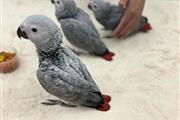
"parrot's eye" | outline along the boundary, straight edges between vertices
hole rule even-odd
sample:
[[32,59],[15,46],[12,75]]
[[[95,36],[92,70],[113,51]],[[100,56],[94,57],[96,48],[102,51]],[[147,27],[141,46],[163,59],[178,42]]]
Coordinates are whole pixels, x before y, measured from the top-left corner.
[[32,28],[32,32],[37,32],[37,29],[36,28]]
[[57,1],[57,5],[58,4],[61,2]]
[[94,4],[94,8],[97,8],[97,6],[98,5]]

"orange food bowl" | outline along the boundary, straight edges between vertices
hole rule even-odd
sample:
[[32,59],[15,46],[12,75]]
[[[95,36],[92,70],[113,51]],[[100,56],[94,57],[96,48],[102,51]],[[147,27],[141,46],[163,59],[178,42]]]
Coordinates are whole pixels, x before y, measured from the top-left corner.
[[0,48],[0,72],[2,73],[6,73],[14,71],[18,66],[18,65],[17,50],[15,48],[6,46],[2,46],[4,47]]

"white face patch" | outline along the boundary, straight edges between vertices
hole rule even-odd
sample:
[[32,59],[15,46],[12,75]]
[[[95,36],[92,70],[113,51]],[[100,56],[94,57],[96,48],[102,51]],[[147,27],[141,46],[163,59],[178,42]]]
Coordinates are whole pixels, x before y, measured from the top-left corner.
[[33,15],[28,17],[27,17],[25,21],[20,25],[22,31],[23,30],[27,35],[29,40],[30,40],[35,44],[37,48],[47,50],[45,49],[51,50],[57,48],[58,45],[62,42],[62,38],[60,29],[59,28],[52,20],[45,16],[41,15]]

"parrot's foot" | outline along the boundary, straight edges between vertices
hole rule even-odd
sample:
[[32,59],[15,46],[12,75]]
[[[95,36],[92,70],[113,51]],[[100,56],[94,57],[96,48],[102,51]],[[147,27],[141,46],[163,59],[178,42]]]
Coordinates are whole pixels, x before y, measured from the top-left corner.
[[149,23],[145,23],[147,24],[144,24],[143,28],[141,30],[142,32],[146,32],[152,29],[151,25]]
[[70,107],[71,108],[76,107],[76,105],[72,105],[65,103],[60,100],[54,100],[48,99],[48,102],[43,102],[40,104],[47,105],[60,105],[64,107]]
[[105,102],[109,103],[111,101],[111,97],[108,95],[106,95],[102,94],[102,96]]
[[106,38],[109,39],[114,37],[111,35],[107,35],[102,38]]
[[104,59],[108,61],[112,61],[113,59],[113,57],[115,54],[107,50],[103,56],[102,55],[103,59]]
[[97,110],[102,111],[108,111],[110,109],[110,105],[106,102],[103,103],[103,104],[98,107],[97,106]]

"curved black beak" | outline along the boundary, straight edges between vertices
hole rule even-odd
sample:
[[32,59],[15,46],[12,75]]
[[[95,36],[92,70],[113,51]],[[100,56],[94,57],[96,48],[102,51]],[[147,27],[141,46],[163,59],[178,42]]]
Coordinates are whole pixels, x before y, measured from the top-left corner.
[[17,29],[17,35],[21,40],[21,36],[22,37],[26,39],[28,39],[28,37],[26,33],[27,32],[22,31],[20,27]]
[[88,3],[88,8],[91,9],[92,9],[91,5],[89,4]]
[[55,3],[54,0],[51,0],[51,3],[54,4]]

